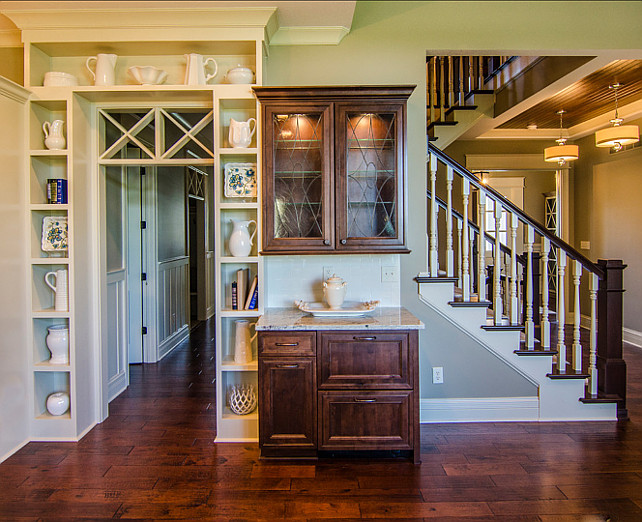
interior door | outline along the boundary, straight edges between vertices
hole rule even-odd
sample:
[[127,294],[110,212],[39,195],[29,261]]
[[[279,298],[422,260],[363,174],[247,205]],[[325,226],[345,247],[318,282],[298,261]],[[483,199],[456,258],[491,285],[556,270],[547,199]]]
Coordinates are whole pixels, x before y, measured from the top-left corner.
[[143,313],[144,297],[143,286],[146,282],[145,270],[143,264],[144,259],[143,238],[144,229],[140,227],[143,221],[142,194],[142,167],[127,167],[127,268],[128,290],[128,364],[143,363]]

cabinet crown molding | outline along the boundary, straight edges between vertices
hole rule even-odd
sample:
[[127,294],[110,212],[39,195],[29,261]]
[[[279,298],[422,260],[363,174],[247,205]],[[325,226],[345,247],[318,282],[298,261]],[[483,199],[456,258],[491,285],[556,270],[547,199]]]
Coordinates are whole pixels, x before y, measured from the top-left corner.
[[19,85],[11,81],[4,78],[0,77],[0,95],[13,100],[23,103],[27,101],[30,95],[30,92]]

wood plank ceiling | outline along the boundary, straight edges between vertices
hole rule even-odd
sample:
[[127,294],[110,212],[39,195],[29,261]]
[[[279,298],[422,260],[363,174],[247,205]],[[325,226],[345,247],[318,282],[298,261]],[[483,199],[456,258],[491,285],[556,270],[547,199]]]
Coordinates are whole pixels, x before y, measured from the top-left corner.
[[502,129],[526,129],[528,125],[536,124],[538,128],[559,128],[559,117],[556,112],[562,109],[567,111],[564,115],[564,127],[568,128],[587,121],[609,111],[611,118],[614,113],[615,103],[614,92],[607,87],[611,84],[618,82],[623,85],[618,92],[618,102],[620,107],[642,98],[642,60],[617,60],[568,87],[545,101],[538,104],[499,126]]

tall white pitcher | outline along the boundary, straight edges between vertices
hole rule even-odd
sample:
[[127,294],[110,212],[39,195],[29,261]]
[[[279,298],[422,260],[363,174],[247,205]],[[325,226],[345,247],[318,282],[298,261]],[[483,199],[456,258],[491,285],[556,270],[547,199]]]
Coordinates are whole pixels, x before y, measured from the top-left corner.
[[[184,54],[187,61],[186,71],[184,85],[206,85],[209,80],[215,77],[218,71],[218,67],[216,62],[212,57],[204,59],[202,55],[195,53]],[[208,63],[213,63],[214,70],[213,74],[205,74],[205,68]]]
[[250,327],[255,326],[254,323],[250,324],[248,320],[236,320],[235,325],[236,329],[235,334],[235,339],[234,362],[237,364],[247,364],[252,362],[253,357],[251,343],[257,338],[257,333],[250,337]]
[[[246,121],[237,121],[230,117],[229,134],[228,139],[231,146],[235,148],[241,147],[246,148],[251,145],[252,137],[256,130],[256,118],[250,118]],[[253,127],[251,124],[253,121]]]
[[[55,292],[54,307],[54,311],[64,312],[68,311],[68,272],[64,269],[60,269],[58,270],[46,273],[45,278],[45,283]],[[52,284],[49,277],[53,277],[54,281]]]
[[[117,54],[97,54],[97,56],[89,57],[86,62],[86,66],[94,80],[94,85],[99,86],[110,86],[115,84],[115,67],[117,59]],[[95,71],[91,69],[90,62],[95,61]]]
[[[230,220],[233,225],[233,230],[229,239],[229,248],[230,252],[233,257],[245,257],[250,254],[253,243],[253,239],[256,234],[256,221],[252,220],[239,220],[232,218]],[[251,236],[249,233],[249,225],[254,223],[255,229]]]

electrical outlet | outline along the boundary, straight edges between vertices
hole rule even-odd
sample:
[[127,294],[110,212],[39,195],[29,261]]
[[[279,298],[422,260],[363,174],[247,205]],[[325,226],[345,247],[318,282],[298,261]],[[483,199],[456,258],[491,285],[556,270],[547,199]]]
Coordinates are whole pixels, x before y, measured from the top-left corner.
[[323,281],[325,281],[329,278],[333,276],[335,273],[333,266],[324,266],[323,269]]
[[399,282],[399,272],[398,267],[394,266],[390,266],[386,267],[381,267],[381,282]]
[[443,367],[432,367],[432,380],[433,384],[441,384],[444,382]]

